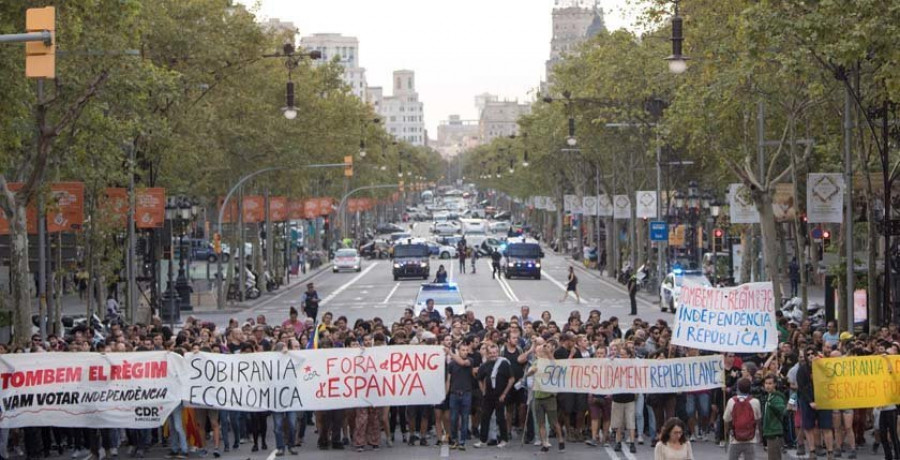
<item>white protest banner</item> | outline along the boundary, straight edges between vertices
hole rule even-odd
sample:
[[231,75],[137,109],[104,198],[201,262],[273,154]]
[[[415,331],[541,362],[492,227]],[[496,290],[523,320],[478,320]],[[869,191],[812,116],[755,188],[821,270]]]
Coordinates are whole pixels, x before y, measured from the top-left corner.
[[582,198],[582,207],[585,216],[597,216],[598,208],[598,196],[593,196],[587,195]]
[[182,400],[182,377],[187,371],[184,360],[178,354],[163,352],[141,352],[137,353],[37,353],[0,355],[0,385],[2,408],[0,415],[0,428],[47,426],[78,428],[152,428],[161,426],[172,411]]
[[564,211],[569,212],[573,214],[583,214],[582,204],[582,200],[576,195],[564,195]]
[[613,200],[614,210],[614,219],[631,219],[631,203],[628,195],[615,195]]
[[657,195],[655,191],[636,191],[636,217],[639,219],[655,219],[657,216]]
[[844,185],[842,174],[838,173],[809,173],[807,184],[807,218],[809,223],[843,223]]
[[771,281],[745,284],[730,288],[717,288],[693,284],[687,284],[682,287],[677,299],[678,305],[671,342],[676,345],[686,346],[703,350],[750,353],[771,352],[777,347],[778,339],[775,317],[774,295]]
[[737,183],[729,185],[729,195],[728,193],[731,224],[744,223],[748,224],[759,223],[759,214],[757,209],[751,198],[747,189],[743,184]]
[[643,359],[612,359],[602,358],[554,360],[538,359],[535,377],[535,390],[556,393],[579,393],[603,395],[622,393],[671,393],[719,388],[724,385],[724,364],[722,355],[711,355],[686,358],[655,360]]
[[614,215],[614,208],[612,200],[609,195],[603,194],[598,196],[598,215],[604,217],[609,217]]
[[185,357],[189,366],[185,395],[186,403],[197,406],[246,411],[272,411],[323,410],[360,407],[438,404],[445,398],[444,381],[445,354],[439,346],[393,346],[391,347],[343,348],[227,355],[206,353],[189,354]]
[[545,207],[543,199],[545,197],[539,196],[536,196],[532,197],[535,209],[545,209]]

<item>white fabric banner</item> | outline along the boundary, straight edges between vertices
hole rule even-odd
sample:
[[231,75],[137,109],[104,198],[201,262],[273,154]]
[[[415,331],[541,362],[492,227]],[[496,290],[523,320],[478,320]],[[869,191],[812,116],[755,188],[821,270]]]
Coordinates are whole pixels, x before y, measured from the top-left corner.
[[678,306],[671,340],[673,344],[705,350],[725,352],[754,353],[770,352],[776,349],[778,342],[778,334],[776,326],[774,296],[771,281],[745,284],[729,288],[717,288],[695,284],[686,284],[682,287],[677,299]]
[[187,371],[184,360],[178,354],[163,352],[116,353],[36,353],[0,355],[0,392],[2,404],[0,415],[0,428],[14,428],[36,426],[111,428],[151,428],[160,426],[182,400],[183,379]]
[[198,353],[184,357],[189,363],[189,379],[185,382],[187,403],[193,405],[245,411],[275,411],[322,410],[361,407],[439,404],[445,397],[445,352],[438,346],[389,346],[391,347],[346,348],[256,353],[244,355],[227,355],[211,353]]
[[636,218],[640,219],[644,218],[649,219],[653,219],[657,218],[657,193],[654,191],[636,191]]
[[643,394],[688,392],[708,389],[721,388],[724,384],[724,365],[723,354],[684,358],[656,360],[646,359],[611,359],[603,358],[555,360],[541,359],[537,360],[537,371],[534,376],[534,384],[535,390],[554,393],[576,393],[602,395],[622,393],[639,393]]
[[614,219],[631,219],[631,202],[628,195],[615,195],[613,199],[614,213]]
[[598,215],[604,217],[609,217],[614,215],[614,209],[613,202],[609,195],[603,194],[598,196]]
[[585,216],[597,216],[598,210],[598,197],[586,195],[582,200],[582,208]]
[[543,207],[543,203],[542,198],[541,196],[535,196],[531,198],[534,208],[539,210],[544,208]]
[[841,173],[809,173],[807,183],[807,217],[809,223],[843,223],[844,189],[844,181]]
[[572,214],[583,214],[582,204],[582,200],[576,195],[564,195],[564,211],[569,212]]
[[749,194],[749,192],[743,184],[737,183],[729,185],[729,194],[728,194],[731,223],[751,224],[755,223],[759,223],[759,214]]

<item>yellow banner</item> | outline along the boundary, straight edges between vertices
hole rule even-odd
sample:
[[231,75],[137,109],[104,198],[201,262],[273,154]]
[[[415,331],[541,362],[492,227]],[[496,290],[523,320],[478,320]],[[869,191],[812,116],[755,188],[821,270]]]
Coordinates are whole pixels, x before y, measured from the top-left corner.
[[815,401],[818,409],[850,409],[871,408],[900,403],[900,355],[891,355],[887,356],[867,356],[817,359],[813,363],[813,379],[815,394]]

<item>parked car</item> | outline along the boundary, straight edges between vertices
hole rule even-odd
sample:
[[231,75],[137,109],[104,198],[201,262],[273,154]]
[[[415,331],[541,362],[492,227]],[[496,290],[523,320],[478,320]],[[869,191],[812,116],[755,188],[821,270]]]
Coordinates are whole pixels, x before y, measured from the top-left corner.
[[333,263],[333,272],[337,273],[342,270],[352,270],[357,272],[361,272],[362,263],[362,259],[356,249],[347,248],[337,250]]
[[400,232],[405,232],[406,229],[396,224],[388,223],[389,224],[384,224],[376,226],[376,234],[382,235],[383,234],[390,234]]
[[497,234],[507,234],[511,228],[510,222],[505,221],[499,221],[490,223],[489,227],[491,232]]

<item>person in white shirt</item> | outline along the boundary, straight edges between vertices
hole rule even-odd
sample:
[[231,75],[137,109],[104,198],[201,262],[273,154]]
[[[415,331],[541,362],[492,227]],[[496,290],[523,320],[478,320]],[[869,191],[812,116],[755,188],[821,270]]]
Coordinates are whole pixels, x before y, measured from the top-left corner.
[[[750,396],[751,382],[748,378],[741,378],[737,384],[738,394],[728,400],[723,416],[725,424],[725,432],[729,435],[728,460],[737,460],[741,457],[745,460],[754,460],[755,448],[759,434],[759,422],[762,416],[761,407],[758,400]],[[742,420],[734,418],[736,404],[744,404],[749,403],[753,413],[752,429],[753,433],[748,439],[741,436],[745,429],[750,427],[740,426]]]

